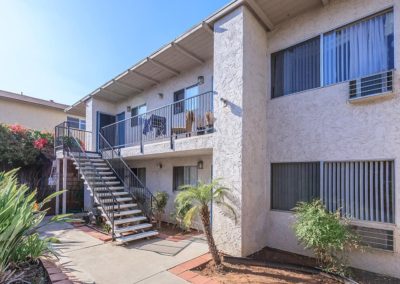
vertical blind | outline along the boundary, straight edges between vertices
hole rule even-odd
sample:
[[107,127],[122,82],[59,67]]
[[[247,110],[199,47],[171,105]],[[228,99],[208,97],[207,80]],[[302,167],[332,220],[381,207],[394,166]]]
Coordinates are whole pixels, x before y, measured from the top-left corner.
[[310,201],[319,197],[320,191],[320,162],[309,162],[307,163],[275,163],[271,164],[271,176],[272,200],[271,205],[272,209],[283,210],[292,210],[299,201]]
[[272,59],[272,96],[273,98],[308,89],[320,86],[320,37],[315,37],[315,38],[308,40],[297,45],[276,53],[272,54],[271,61]]
[[341,214],[346,217],[359,220],[394,223],[394,165],[393,161],[360,161],[358,162],[325,162],[323,168],[323,189],[321,193],[321,198],[329,211],[333,211],[340,210]]
[[394,67],[393,11],[385,13],[324,34],[323,39],[323,56],[324,60],[323,65],[324,85],[340,82],[352,79],[359,78],[391,69]]

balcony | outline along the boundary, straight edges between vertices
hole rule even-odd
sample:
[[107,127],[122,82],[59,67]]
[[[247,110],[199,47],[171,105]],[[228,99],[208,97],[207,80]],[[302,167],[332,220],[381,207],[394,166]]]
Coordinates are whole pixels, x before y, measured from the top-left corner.
[[[127,147],[140,146],[140,152],[144,153],[144,145],[159,142],[169,141],[171,149],[174,149],[174,143],[176,139],[198,136],[213,133],[214,129],[213,100],[213,96],[214,92],[211,91],[181,100],[173,103],[117,122],[106,126],[102,128],[99,135],[106,140],[114,148],[123,148]],[[99,149],[105,148],[104,141],[99,138]]]

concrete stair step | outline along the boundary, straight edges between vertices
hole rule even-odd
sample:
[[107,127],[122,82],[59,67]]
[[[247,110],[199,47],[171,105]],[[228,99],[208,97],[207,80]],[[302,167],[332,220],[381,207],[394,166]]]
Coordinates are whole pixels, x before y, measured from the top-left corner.
[[119,237],[116,239],[118,242],[125,243],[137,240],[154,236],[158,235],[158,232],[156,231],[147,231],[145,232],[131,235],[123,236]]
[[120,217],[124,216],[137,214],[141,214],[143,212],[139,209],[133,209],[135,210],[130,210],[120,211],[119,213],[115,212],[114,215],[116,217]]
[[140,224],[132,226],[117,228],[115,230],[116,233],[124,233],[128,232],[141,230],[151,228],[152,226],[152,224],[147,223],[143,223],[141,224]]
[[[114,198],[118,201],[116,202],[131,202],[133,201],[131,197],[116,197]],[[111,197],[111,195],[107,196],[101,196],[99,197],[103,199],[107,199],[103,201],[106,203],[113,203],[113,199],[109,197]]]
[[129,208],[133,208],[137,207],[137,203],[131,203],[127,204],[120,204],[118,207],[117,203],[114,208],[116,209],[114,210],[118,210],[118,208],[123,209]]
[[138,222],[147,220],[148,219],[144,216],[137,216],[139,217],[123,218],[125,219],[114,220],[114,224],[116,225],[120,225],[130,223]]

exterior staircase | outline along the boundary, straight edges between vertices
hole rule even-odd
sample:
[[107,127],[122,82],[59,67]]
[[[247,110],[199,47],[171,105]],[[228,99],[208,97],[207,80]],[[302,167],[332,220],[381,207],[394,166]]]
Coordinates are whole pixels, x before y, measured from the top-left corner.
[[103,159],[101,153],[91,152],[87,152],[80,148],[78,151],[74,151],[78,147],[73,147],[76,148],[69,152],[74,161],[75,166],[93,194],[96,203],[98,203],[103,217],[105,217],[112,230],[113,238],[118,242],[125,243],[158,235],[157,231],[153,230],[153,226],[150,222],[150,217],[146,216],[140,207],[137,200],[132,192],[126,190],[127,184],[121,180],[116,171],[112,168],[110,163]]

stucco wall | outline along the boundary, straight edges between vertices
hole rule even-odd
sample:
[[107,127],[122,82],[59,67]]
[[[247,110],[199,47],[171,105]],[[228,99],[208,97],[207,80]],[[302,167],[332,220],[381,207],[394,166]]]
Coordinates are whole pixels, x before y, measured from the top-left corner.
[[[146,185],[149,190],[154,193],[158,191],[164,191],[168,193],[169,197],[165,216],[165,220],[169,222],[174,221],[170,218],[170,214],[175,211],[174,202],[177,192],[173,190],[173,167],[178,166],[197,166],[198,161],[203,161],[203,169],[198,169],[198,180],[205,182],[211,182],[211,169],[212,159],[211,155],[202,155],[200,156],[177,157],[153,159],[149,160],[132,160],[128,161],[128,166],[136,168],[146,168]],[[200,223],[194,223],[194,227],[201,229]],[[161,163],[162,168],[158,167]]]
[[[116,113],[114,114],[120,113],[127,110],[127,106],[135,107],[146,103],[148,111],[157,108],[173,103],[173,94],[175,91],[195,85],[198,81],[198,76],[204,76],[204,84],[199,85],[199,92],[202,93],[207,92],[212,90],[212,79],[213,69],[212,60],[209,60],[200,66],[184,72],[151,88],[138,95],[117,104],[115,109]],[[126,119],[131,116],[130,112],[125,114]],[[163,94],[162,98],[159,97],[159,93]]]
[[[243,43],[243,7],[240,7],[230,14],[218,21],[214,25],[214,85],[217,95],[214,100],[215,127],[214,140],[213,165],[213,176],[217,178],[223,178],[224,185],[230,188],[232,193],[232,204],[235,209],[237,217],[237,222],[221,209],[216,206],[213,212],[213,231],[218,248],[225,252],[234,255],[242,255],[242,235],[241,220],[242,214],[241,210],[242,206],[242,141],[243,91],[243,54],[244,50]],[[227,100],[227,107],[220,100],[221,98]]]
[[[267,143],[267,191],[270,196],[270,162],[292,162],[305,161],[395,159],[395,180],[399,180],[400,168],[398,162],[400,155],[400,119],[399,74],[396,70],[394,83],[395,97],[366,103],[352,104],[348,102],[348,82],[306,91],[299,93],[270,100],[270,84],[267,88],[267,129],[266,133]],[[329,30],[382,10],[394,4],[395,22],[395,67],[400,66],[399,42],[400,32],[400,2],[385,0],[369,1],[352,0],[354,1],[330,1],[329,6],[309,12],[279,26],[272,32],[268,34],[268,46],[267,59],[269,68],[270,53],[290,46]],[[307,253],[298,245],[292,229],[293,215],[285,212],[269,211],[266,223],[270,225],[267,231],[267,245],[277,248],[300,253]],[[389,253],[377,251],[353,254],[351,264],[357,267],[400,277],[399,262],[399,245],[395,244],[397,253]],[[395,242],[399,242],[400,209],[396,211],[396,219]],[[400,203],[400,185],[397,181],[395,188],[396,204]],[[269,198],[264,206],[270,207]],[[376,265],[383,262],[386,265]]]
[[267,236],[265,232],[269,230],[266,222],[267,208],[264,203],[267,198],[267,193],[265,189],[266,179],[266,138],[268,134],[266,130],[267,117],[266,110],[266,103],[267,99],[265,92],[267,81],[267,63],[265,59],[265,52],[267,44],[266,37],[266,32],[250,11],[244,8],[243,15],[243,25],[244,29],[243,44],[244,48],[243,69],[243,110],[242,151],[242,192],[242,255],[246,256],[257,251],[265,244]]
[[92,151],[96,150],[96,145],[97,117],[97,112],[101,112],[107,114],[115,115],[116,114],[115,109],[115,105],[109,102],[93,98],[92,98],[86,102],[86,130],[92,133],[91,142],[91,148],[86,149],[88,150],[92,150]]
[[61,109],[56,109],[33,104],[0,99],[0,123],[9,124],[19,124],[27,128],[40,130],[44,130],[50,132],[54,132],[54,127],[61,122],[66,121],[68,115]]

